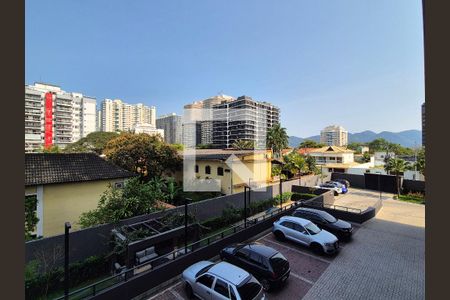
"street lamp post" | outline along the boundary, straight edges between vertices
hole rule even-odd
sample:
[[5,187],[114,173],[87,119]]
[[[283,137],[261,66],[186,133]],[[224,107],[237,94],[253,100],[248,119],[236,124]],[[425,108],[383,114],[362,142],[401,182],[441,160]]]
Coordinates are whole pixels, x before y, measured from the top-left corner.
[[193,200],[189,198],[185,198],[185,230],[184,237],[185,249],[184,253],[187,254],[187,239],[188,241],[187,235],[188,217],[187,218],[188,208],[188,203],[192,201]]
[[67,300],[69,295],[69,245],[69,230],[71,229],[71,225],[70,222],[65,222],[65,250],[64,271],[64,299]]
[[280,188],[279,186],[280,192],[279,194],[280,198],[280,211],[282,208],[282,194],[283,196],[282,189],[282,184],[283,180],[281,176],[280,177]]
[[246,186],[244,186],[244,228],[248,227],[247,226],[247,188],[249,191],[249,195],[250,193],[250,188]]

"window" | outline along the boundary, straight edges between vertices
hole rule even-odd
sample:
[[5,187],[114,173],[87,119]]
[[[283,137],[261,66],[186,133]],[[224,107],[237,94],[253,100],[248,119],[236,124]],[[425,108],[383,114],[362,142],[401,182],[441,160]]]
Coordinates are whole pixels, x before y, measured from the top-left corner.
[[305,228],[302,226],[298,224],[292,224],[294,225],[294,229],[299,232],[301,233],[305,233],[303,234],[307,233],[305,232]]
[[215,285],[214,290],[218,293],[226,297],[227,298],[229,298],[228,284],[220,279],[217,279]]
[[332,168],[328,168],[328,172],[332,172],[334,170]]
[[205,274],[198,278],[197,282],[209,288],[211,288],[212,284],[214,280],[214,277],[208,274]]
[[199,166],[197,165],[195,165],[195,173],[198,173],[199,171]]
[[224,169],[222,167],[218,167],[217,170],[217,175],[222,176],[223,176],[224,172]]
[[250,254],[249,258],[251,262],[258,265],[263,266],[262,260],[261,256],[256,253],[252,252],[250,252]]
[[338,163],[342,163],[342,158],[338,157],[337,160]]
[[209,165],[205,166],[205,174],[211,174],[211,169]]
[[236,254],[236,256],[244,259],[247,259],[249,255],[249,251],[246,249],[240,249]]
[[294,228],[293,223],[286,221],[285,221],[281,223],[282,226],[292,229]]
[[235,294],[234,290],[231,286],[230,288],[230,296],[231,300],[237,300],[237,298]]

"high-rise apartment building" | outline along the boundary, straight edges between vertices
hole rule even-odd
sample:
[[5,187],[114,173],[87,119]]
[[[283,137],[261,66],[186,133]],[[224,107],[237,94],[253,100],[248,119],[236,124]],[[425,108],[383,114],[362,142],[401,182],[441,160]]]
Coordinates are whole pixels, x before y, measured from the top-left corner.
[[[189,147],[194,147],[199,144],[209,145],[213,143],[213,133],[212,110],[213,106],[218,104],[230,102],[236,99],[235,98],[227,95],[220,94],[203,100],[196,101],[191,104],[184,105],[185,114],[192,115],[192,114],[201,115],[202,120],[195,123],[187,123],[183,124],[183,144]],[[190,113],[189,110],[197,110],[195,109],[202,110],[201,112],[194,112]]]
[[334,125],[330,125],[332,126],[328,126],[321,131],[320,136],[320,142],[329,146],[346,146],[348,143],[348,131],[346,131],[342,126]]
[[422,146],[425,146],[425,102],[424,102],[421,107],[422,123]]
[[173,144],[178,143],[182,143],[182,117],[174,113],[170,114],[161,116],[156,119],[156,128],[164,130],[164,138],[166,143]]
[[251,97],[246,96],[242,96],[233,101],[213,105],[213,136],[212,141],[215,148],[231,148],[234,142],[238,140],[254,141],[257,149],[266,149],[266,138],[268,129],[279,122],[280,114],[279,108],[269,103],[265,102],[254,101]]
[[135,104],[128,104],[119,99],[112,100],[110,99],[106,99],[102,101],[99,115],[101,115],[100,129],[107,132],[122,131],[132,131],[136,124],[148,124],[156,126],[156,108],[153,106],[147,106],[141,103]]
[[95,131],[96,127],[96,99],[79,93],[70,93],[62,90],[59,86],[43,83],[36,83],[33,85],[25,85],[25,152],[33,152],[43,147],[48,147],[55,145],[63,148],[68,144],[76,141]]

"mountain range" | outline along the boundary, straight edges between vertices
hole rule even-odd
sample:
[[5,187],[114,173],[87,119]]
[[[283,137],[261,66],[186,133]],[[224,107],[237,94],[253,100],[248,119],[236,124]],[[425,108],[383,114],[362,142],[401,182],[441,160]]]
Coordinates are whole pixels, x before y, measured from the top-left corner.
[[[363,132],[355,133],[349,133],[348,136],[349,143],[354,142],[370,142],[378,138],[383,138],[388,141],[392,143],[399,144],[405,147],[409,147],[420,146],[422,142],[422,131],[418,130],[409,130],[398,132],[394,132],[384,131],[377,133],[368,130]],[[289,136],[289,146],[296,147],[305,140],[312,140],[318,142],[320,141],[320,135],[317,135],[304,138],[293,136]]]

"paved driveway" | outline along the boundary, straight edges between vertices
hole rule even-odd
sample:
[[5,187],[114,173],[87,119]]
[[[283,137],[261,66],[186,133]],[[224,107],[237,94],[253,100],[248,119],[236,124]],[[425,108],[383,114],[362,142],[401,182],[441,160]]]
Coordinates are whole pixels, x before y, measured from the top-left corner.
[[424,299],[425,295],[425,206],[393,200],[384,200],[382,209],[375,218],[365,223],[354,235],[354,242],[343,251],[324,272],[320,278],[308,292],[303,299],[311,300],[330,299]]
[[[354,188],[350,188],[346,194],[341,194],[335,197],[334,204],[340,206],[355,208],[359,209],[364,210],[373,205],[380,199],[380,193],[377,191],[367,190]],[[393,194],[387,193],[382,192],[381,197],[382,201],[392,199]]]

